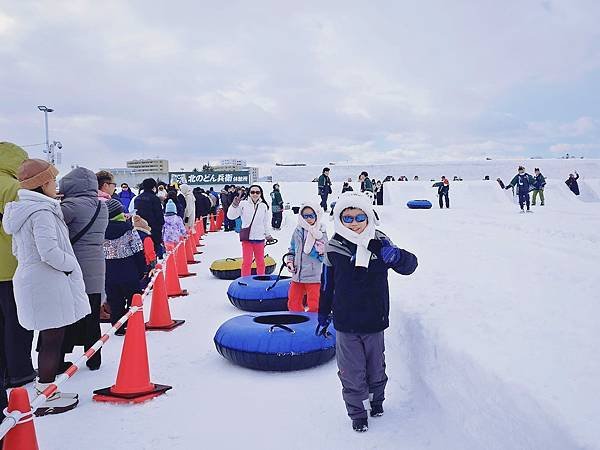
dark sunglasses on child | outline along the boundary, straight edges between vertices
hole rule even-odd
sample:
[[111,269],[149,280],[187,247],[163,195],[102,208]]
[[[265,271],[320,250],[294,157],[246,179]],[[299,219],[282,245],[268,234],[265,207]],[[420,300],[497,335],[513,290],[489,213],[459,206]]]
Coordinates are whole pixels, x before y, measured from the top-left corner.
[[313,220],[317,218],[317,215],[314,213],[309,213],[307,214],[302,214],[302,218],[306,220],[313,219]]
[[357,223],[361,223],[367,220],[367,218],[368,218],[366,214],[359,214],[355,216],[347,215],[342,216],[342,221],[347,224],[353,223],[355,220]]

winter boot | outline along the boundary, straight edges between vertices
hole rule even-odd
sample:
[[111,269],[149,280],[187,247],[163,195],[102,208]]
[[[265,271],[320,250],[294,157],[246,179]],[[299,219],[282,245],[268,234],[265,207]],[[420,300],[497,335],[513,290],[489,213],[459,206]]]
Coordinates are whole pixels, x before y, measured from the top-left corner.
[[19,377],[7,377],[5,380],[5,388],[14,388],[21,387],[35,380],[37,376],[37,371],[35,370],[30,374],[25,376]]
[[364,432],[368,431],[368,419],[366,418],[360,418],[356,419],[352,419],[352,426],[354,431],[359,432]]
[[372,417],[379,417],[383,415],[384,414],[384,410],[382,405],[380,404],[371,404],[371,408],[370,415]]
[[[60,414],[73,409],[78,405],[78,394],[72,393],[64,393],[57,390],[47,399],[45,403],[34,412],[35,416],[41,416],[53,414]],[[41,394],[51,383],[41,383],[36,380],[35,389],[37,395]]]

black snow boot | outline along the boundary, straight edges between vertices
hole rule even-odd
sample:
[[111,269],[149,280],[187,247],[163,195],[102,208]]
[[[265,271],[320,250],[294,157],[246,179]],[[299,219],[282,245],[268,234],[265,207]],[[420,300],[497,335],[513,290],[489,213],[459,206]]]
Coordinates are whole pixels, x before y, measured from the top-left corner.
[[380,404],[372,404],[371,407],[370,416],[373,417],[379,417],[383,415],[384,414],[384,410],[382,405]]
[[366,418],[361,418],[357,419],[353,419],[352,422],[352,426],[354,431],[359,432],[364,432],[368,431],[368,419]]

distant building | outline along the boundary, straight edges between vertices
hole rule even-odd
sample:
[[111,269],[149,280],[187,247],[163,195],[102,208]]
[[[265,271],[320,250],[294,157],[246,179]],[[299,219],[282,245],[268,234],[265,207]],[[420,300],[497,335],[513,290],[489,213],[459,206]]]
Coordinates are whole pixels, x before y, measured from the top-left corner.
[[117,189],[120,189],[120,185],[123,183],[127,183],[131,187],[136,190],[143,180],[147,178],[153,178],[159,181],[168,182],[169,178],[168,172],[153,172],[142,169],[140,170],[129,168],[100,168],[100,170],[105,170],[112,173],[117,184]]
[[250,179],[251,184],[259,180],[259,169],[256,167],[248,167],[247,161],[239,159],[225,159],[220,161],[220,165],[212,166],[212,169],[216,172],[230,172],[245,171],[249,171]]
[[168,160],[162,159],[141,159],[128,161],[126,163],[127,168],[135,170],[138,173],[169,173],[169,164]]

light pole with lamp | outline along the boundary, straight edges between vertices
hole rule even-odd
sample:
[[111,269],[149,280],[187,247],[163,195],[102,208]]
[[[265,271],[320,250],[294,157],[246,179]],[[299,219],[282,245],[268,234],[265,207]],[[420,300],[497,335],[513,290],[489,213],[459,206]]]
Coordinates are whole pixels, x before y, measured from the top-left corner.
[[62,149],[62,143],[59,141],[54,141],[51,145],[49,141],[48,120],[48,113],[51,113],[55,110],[44,105],[39,105],[38,108],[40,111],[44,112],[45,122],[45,138],[46,148],[45,153],[47,153],[47,159],[51,164],[55,165],[55,147],[58,147],[58,149]]

